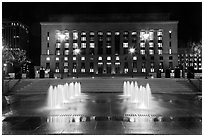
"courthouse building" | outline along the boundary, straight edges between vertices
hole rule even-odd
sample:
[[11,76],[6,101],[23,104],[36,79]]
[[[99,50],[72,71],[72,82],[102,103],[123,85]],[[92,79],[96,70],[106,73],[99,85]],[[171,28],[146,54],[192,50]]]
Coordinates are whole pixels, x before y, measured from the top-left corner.
[[128,20],[123,16],[119,18],[104,19],[98,18],[86,21],[86,19],[77,20],[41,22],[41,67],[45,68],[46,73],[50,72],[65,76],[86,75],[97,75],[101,76],[116,75],[144,75],[157,72],[159,70],[162,72],[169,68],[174,69],[178,64],[178,57],[177,53],[178,49],[178,40],[177,31],[178,21],[172,21],[160,19],[146,20],[137,20],[137,18],[132,17]]

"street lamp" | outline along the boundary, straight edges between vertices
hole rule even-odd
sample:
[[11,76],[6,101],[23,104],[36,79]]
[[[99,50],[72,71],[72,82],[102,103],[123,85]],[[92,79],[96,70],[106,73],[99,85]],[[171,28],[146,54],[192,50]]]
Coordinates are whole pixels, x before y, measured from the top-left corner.
[[74,52],[77,58],[77,62],[76,67],[77,79],[78,77],[78,70],[77,72],[78,68],[78,55],[80,54],[81,50],[78,48],[74,50]]

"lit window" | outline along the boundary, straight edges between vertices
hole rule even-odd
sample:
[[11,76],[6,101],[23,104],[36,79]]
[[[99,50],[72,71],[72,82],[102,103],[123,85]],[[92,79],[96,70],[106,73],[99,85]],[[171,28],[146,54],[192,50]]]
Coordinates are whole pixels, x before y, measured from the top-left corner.
[[94,72],[94,69],[92,68],[90,68],[90,72]]
[[197,63],[194,63],[195,66],[197,66]]
[[99,57],[98,60],[102,60],[102,57]]
[[70,54],[69,53],[69,50],[65,50],[64,53],[66,55]]
[[137,57],[135,56],[134,55],[133,60],[137,60]]
[[64,66],[68,67],[66,66],[68,66],[68,62],[64,62]]
[[154,39],[154,33],[155,32],[151,31],[149,33],[149,39],[152,40]]
[[152,42],[150,42],[149,45],[149,47],[154,47],[154,43]]
[[94,48],[95,47],[95,43],[90,43],[90,48]]
[[123,43],[123,48],[128,48],[128,43]]
[[69,48],[69,43],[65,43],[65,47],[63,48]]
[[136,35],[137,33],[136,32],[132,32],[132,35]]
[[111,35],[111,32],[108,32],[105,34],[110,35]]
[[119,56],[116,56],[116,60],[119,60]]
[[153,55],[154,54],[154,50],[150,49],[149,52],[150,55]]
[[85,73],[83,72],[85,72],[85,68],[81,68],[81,72]]
[[76,60],[76,57],[73,57],[73,60]]
[[144,55],[145,54],[145,50],[140,50],[140,54]]
[[47,55],[51,54],[50,53],[48,49],[47,51]]
[[86,43],[81,43],[81,48],[86,48]]
[[162,40],[162,37],[158,37],[158,40]]
[[73,39],[76,40],[78,39],[78,32],[74,31],[73,34]]
[[152,72],[154,72],[154,68],[150,68],[150,72],[154,73]]
[[59,73],[59,69],[58,68],[54,70],[56,71],[54,72]]
[[146,70],[145,68],[142,68],[142,71],[143,73],[147,71]]
[[107,57],[107,60],[111,60],[111,57]]
[[120,35],[120,33],[119,32],[115,32],[115,35]]
[[56,57],[56,61],[59,61],[59,57]]
[[102,65],[103,63],[102,62],[98,62],[98,65]]
[[73,43],[73,48],[78,48],[78,43]]
[[194,58],[195,61],[197,61],[197,58]]
[[68,72],[68,68],[64,68],[64,71],[65,73]]
[[120,65],[120,62],[115,62],[115,65]]
[[60,45],[60,43],[56,43],[56,48],[60,48],[61,43]]
[[81,37],[81,41],[86,41],[86,37]]
[[124,73],[128,73],[128,68],[125,68],[124,71]]
[[145,47],[145,43],[140,43],[140,47],[144,48]]
[[98,35],[103,35],[103,32],[98,32]]
[[157,36],[162,36],[162,31],[160,29],[157,33]]
[[197,59],[200,61],[201,61],[201,58]]
[[140,31],[140,40],[146,40],[144,39],[145,31]]
[[90,32],[90,35],[94,36],[94,32]]
[[76,73],[76,68],[73,68],[73,73]]
[[105,64],[110,65],[111,65],[111,62],[108,62]]
[[172,54],[172,50],[170,48],[169,50],[169,54]]
[[60,50],[56,50],[56,55],[60,55]]
[[162,54],[162,50],[159,49],[158,52],[159,56],[160,55]]
[[50,57],[48,57],[47,56],[46,61],[50,61]]
[[68,57],[64,57],[64,60],[67,61],[68,61]]
[[85,57],[81,57],[81,60],[85,60]]
[[49,41],[49,36],[47,36],[47,40]]

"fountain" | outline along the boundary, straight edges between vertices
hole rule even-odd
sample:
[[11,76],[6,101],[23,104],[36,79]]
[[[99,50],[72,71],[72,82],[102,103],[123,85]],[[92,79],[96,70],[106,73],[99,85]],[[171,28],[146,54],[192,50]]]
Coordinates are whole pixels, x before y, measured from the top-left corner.
[[75,97],[81,96],[81,84],[78,82],[72,82],[69,84],[67,83],[63,85],[58,85],[53,87],[52,85],[49,87],[48,92],[48,107],[51,109],[56,109],[63,108],[65,104],[73,101],[73,99],[77,98]]
[[135,82],[131,81],[133,82],[128,81],[124,81],[123,88],[123,92],[125,96],[129,97],[131,103],[136,103],[138,107],[138,108],[143,109],[148,109],[150,107],[151,91],[149,84],[148,82],[146,85],[146,87],[142,86],[143,85],[138,86],[138,84],[135,80]]

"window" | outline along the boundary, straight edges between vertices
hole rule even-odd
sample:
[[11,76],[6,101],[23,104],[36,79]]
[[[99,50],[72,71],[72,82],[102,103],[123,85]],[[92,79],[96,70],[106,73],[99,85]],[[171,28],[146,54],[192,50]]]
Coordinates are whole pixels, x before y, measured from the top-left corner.
[[86,43],[81,43],[81,48],[86,48]]
[[86,37],[81,37],[81,41],[84,41],[82,42],[86,41]]
[[78,38],[78,32],[74,31],[73,34],[73,40],[77,40]]
[[69,55],[69,50],[65,50],[64,53],[65,55]]
[[56,61],[59,61],[59,57],[56,57]]
[[47,39],[49,42],[49,32],[47,32]]
[[169,47],[171,48],[171,40],[169,43]]
[[107,60],[111,60],[111,57],[107,57]]
[[158,37],[158,40],[161,41],[162,39],[162,37]]
[[64,60],[67,61],[68,61],[68,57],[64,57]]
[[50,63],[46,63],[46,69],[50,69]]
[[134,55],[133,60],[137,60],[137,57],[135,56]]
[[172,50],[170,48],[169,50],[169,54],[172,54]]
[[125,68],[124,71],[124,73],[128,73],[128,68]]
[[76,57],[73,57],[73,60],[76,60]]
[[48,51],[47,49],[47,55],[51,54],[50,53],[49,49]]
[[158,47],[162,47],[162,43],[158,43]]
[[61,44],[60,43],[56,43],[56,48],[60,48]]
[[154,56],[149,57],[152,59],[150,60],[154,60]]
[[169,56],[169,60],[173,60],[173,56]]
[[145,43],[141,42],[143,43],[140,43],[140,47],[143,48],[145,48]]
[[146,40],[144,38],[145,32],[146,31],[140,31],[140,39],[141,41]]
[[95,43],[90,43],[90,48],[94,48],[95,47]]
[[64,48],[69,48],[69,43],[65,43]]
[[57,73],[59,73],[59,68],[56,68],[55,71]]
[[149,42],[149,47],[152,48],[154,47],[154,43],[153,42]]
[[150,40],[154,40],[154,33],[155,32],[151,31],[149,33],[149,38]]
[[115,32],[115,35],[120,35],[120,32]]
[[68,67],[68,62],[64,62],[64,66]]
[[120,60],[118,55],[117,57],[116,55],[116,60],[120,61],[118,60]]
[[68,72],[68,68],[64,68],[64,72],[67,73]]
[[102,57],[99,57],[98,60],[102,60]]
[[56,55],[60,55],[60,50],[56,50]]
[[128,43],[123,43],[123,48],[128,48]]
[[50,57],[46,57],[46,61],[50,61]]
[[154,50],[152,49],[150,49],[149,52],[150,55],[153,55],[154,54]]
[[144,55],[145,54],[145,50],[141,49],[143,50],[140,50],[140,54]]
[[73,43],[73,48],[78,48],[78,43]]
[[49,48],[49,43],[47,43],[47,48]]
[[173,67],[173,62],[169,62],[169,68],[172,69]]
[[81,57],[81,60],[85,60],[85,57]]
[[159,59],[162,60],[163,60],[163,56],[160,56]]
[[162,50],[160,48],[158,51],[159,56],[160,55],[162,54]]
[[160,30],[157,32],[157,36],[162,36],[163,35],[162,30]]

